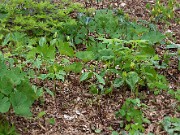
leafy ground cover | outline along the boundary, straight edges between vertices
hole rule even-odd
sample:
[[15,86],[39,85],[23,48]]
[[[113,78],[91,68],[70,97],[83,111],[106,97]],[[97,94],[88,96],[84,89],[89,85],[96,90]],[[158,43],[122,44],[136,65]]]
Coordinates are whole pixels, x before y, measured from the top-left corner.
[[[1,45],[0,62],[0,102],[0,110],[2,119],[8,121],[1,124],[0,127],[1,134],[15,134],[15,126],[18,133],[23,134],[126,134],[132,135],[137,134],[180,134],[179,121],[179,98],[180,67],[179,58],[179,14],[174,8],[178,8],[179,4],[174,0],[169,0],[168,2],[158,1],[145,2],[143,1],[128,1],[124,2],[112,1],[75,1],[81,3],[76,3],[66,0],[50,2],[12,0],[8,1],[3,1],[0,6],[0,38]],[[6,133],[5,129],[11,129]],[[12,124],[12,128],[8,122]]]

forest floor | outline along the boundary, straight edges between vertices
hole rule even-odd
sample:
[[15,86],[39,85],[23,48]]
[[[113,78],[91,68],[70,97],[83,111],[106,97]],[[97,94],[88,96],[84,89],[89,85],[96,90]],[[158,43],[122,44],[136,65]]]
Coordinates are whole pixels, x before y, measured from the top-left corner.
[[[109,95],[104,96],[104,95],[95,96],[89,93],[88,88],[88,84],[79,82],[79,76],[75,75],[70,75],[63,84],[57,80],[57,89],[56,98],[54,99],[49,95],[44,95],[44,104],[41,104],[40,101],[36,101],[33,106],[32,111],[35,117],[40,111],[45,111],[46,113],[43,118],[37,119],[34,118],[28,119],[12,115],[9,119],[13,121],[19,133],[23,135],[80,135],[94,135],[96,129],[101,129],[101,135],[110,135],[113,129],[117,131],[119,130],[119,120],[115,118],[115,112],[118,111],[126,99],[130,97],[130,91],[125,91],[121,90],[117,91],[113,91],[112,95],[108,96]],[[145,95],[141,101],[148,106],[143,111],[146,117],[151,121],[151,124],[145,126],[145,134],[152,133],[156,135],[166,135],[160,123],[165,116],[180,117],[180,113],[175,111],[174,112],[177,101],[170,96],[167,92],[163,92],[159,95],[155,95],[149,91],[149,95],[145,92],[142,94]],[[131,18],[136,20],[141,19],[149,20],[150,16],[150,11],[147,10],[145,6],[148,2],[149,1],[141,0],[127,0],[123,2],[118,2],[118,0],[114,2],[110,2],[106,1],[97,3],[96,2],[86,3],[82,0],[75,0],[83,4],[87,7],[94,7],[98,9],[105,8],[108,6],[111,6],[115,8],[122,8],[125,13],[129,14]],[[172,58],[169,64],[169,68],[158,72],[162,74],[166,75],[170,83],[170,87],[174,89],[178,89],[180,80],[180,71],[178,71],[178,62],[177,58]],[[168,28],[162,23],[157,24],[160,31],[165,32],[169,30],[173,33],[174,38],[177,38],[175,43],[180,44],[180,26],[172,20],[171,24]],[[45,86],[48,88],[52,87],[53,82],[47,81],[34,80],[31,82],[39,86]],[[164,51],[164,47],[159,45],[156,49],[157,53],[161,56]],[[49,118],[55,118],[55,123],[56,124],[52,125],[47,122]],[[175,13],[179,18],[180,13]],[[148,3],[153,4],[154,0],[153,0]]]

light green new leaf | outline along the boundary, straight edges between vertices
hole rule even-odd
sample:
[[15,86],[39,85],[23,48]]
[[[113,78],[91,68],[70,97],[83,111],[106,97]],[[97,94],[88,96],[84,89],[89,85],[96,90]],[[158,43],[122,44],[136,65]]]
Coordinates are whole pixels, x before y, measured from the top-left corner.
[[46,38],[45,37],[41,37],[40,41],[39,39],[39,44],[41,47],[45,45],[46,43]]
[[80,83],[81,82],[88,79],[88,78],[92,77],[92,72],[85,72],[81,75],[80,79]]
[[59,47],[58,45],[58,49],[61,55],[66,55],[70,57],[74,56],[74,51],[72,47],[71,48],[68,42],[63,43],[65,42],[60,42]]
[[93,52],[91,51],[80,51],[76,53],[76,57],[84,61],[85,62],[87,62],[95,59],[95,56]]
[[131,90],[134,90],[136,88],[136,84],[139,80],[139,77],[137,73],[132,71],[133,72],[129,72],[127,75],[126,79],[126,83],[130,86]]
[[124,80],[121,78],[116,78],[114,82],[114,87],[120,87],[124,84]]
[[105,80],[102,78],[104,77],[102,77],[96,73],[94,71],[94,74],[99,82],[100,83],[104,85],[105,85]]
[[5,113],[9,111],[10,105],[10,103],[8,97],[4,97],[1,93],[0,95],[0,111],[1,113]]

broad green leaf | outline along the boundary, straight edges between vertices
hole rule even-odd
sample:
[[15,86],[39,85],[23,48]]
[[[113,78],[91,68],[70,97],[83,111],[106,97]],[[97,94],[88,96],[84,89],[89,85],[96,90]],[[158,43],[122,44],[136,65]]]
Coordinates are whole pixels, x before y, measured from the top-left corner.
[[32,116],[32,114],[29,107],[24,104],[18,106],[14,106],[13,108],[14,110],[17,115],[25,116],[29,117],[27,116]]
[[10,105],[10,103],[8,97],[4,97],[0,92],[0,111],[1,113],[5,113],[9,111]]
[[98,52],[99,59],[103,60],[104,61],[110,60],[114,58],[114,53],[112,49],[103,49],[99,51]]
[[10,100],[12,104],[14,110],[17,115],[27,116],[31,116],[32,114],[30,111],[31,102],[29,100],[28,102],[27,96],[26,96],[22,93],[17,91],[17,92],[11,94],[10,96]]
[[96,73],[94,71],[94,74],[96,77],[99,83],[103,84],[104,86],[105,84],[105,80],[102,78],[104,77],[102,77]]
[[81,75],[80,80],[81,83],[83,81],[86,80],[92,76],[92,72],[85,72]]
[[[5,74],[6,76],[7,70],[7,68],[5,64],[3,64],[5,63],[0,60],[0,79],[3,78]],[[1,81],[2,80],[0,80],[0,81]]]
[[32,48],[28,53],[26,57],[28,59],[35,59],[36,53],[38,53],[38,50],[36,48]]
[[124,80],[121,78],[116,78],[114,82],[114,87],[120,87],[124,84]]
[[11,68],[11,70],[9,70],[7,74],[14,86],[15,85],[19,85],[21,82],[21,81],[25,79],[25,75],[24,72],[23,72],[18,68]]
[[48,59],[54,60],[55,58],[55,46],[51,45],[49,46],[46,44],[42,46],[38,46],[37,49],[38,53],[40,53],[40,55],[46,59],[47,59],[50,60]]
[[145,55],[152,56],[156,55],[155,54],[155,50],[152,46],[146,45],[144,46],[142,46],[141,49],[141,53]]
[[74,51],[72,47],[69,46],[71,45],[67,42],[60,42],[59,46],[58,44],[58,49],[61,55],[66,55],[70,57],[74,56]]
[[83,67],[83,65],[79,62],[73,62],[75,63],[65,66],[65,71],[70,72],[71,71],[76,73],[80,73]]
[[22,80],[21,84],[19,84],[16,88],[16,90],[22,94],[24,97],[25,95],[28,101],[30,105],[31,104],[35,101],[34,100],[38,99],[37,98],[36,93],[35,92],[31,85],[28,81],[28,79],[23,81]]
[[145,33],[142,37],[143,40],[147,40],[151,42],[149,43],[153,43],[152,44],[161,42],[165,37],[163,34],[157,31],[150,31],[149,33]]
[[87,62],[95,59],[95,56],[93,52],[91,51],[80,51],[76,53],[76,57],[84,61],[85,62]]
[[62,70],[59,70],[58,74],[65,75],[66,75],[66,72]]
[[13,90],[13,83],[12,83],[10,78],[6,76],[4,76],[4,77],[0,79],[0,92],[1,92],[6,95],[9,95]]
[[134,90],[136,88],[136,84],[139,80],[139,77],[137,73],[132,71],[133,72],[129,72],[127,75],[126,79],[126,83],[130,86],[131,90]]
[[75,43],[78,44],[82,43],[82,39],[79,38],[81,37],[76,36],[75,39]]

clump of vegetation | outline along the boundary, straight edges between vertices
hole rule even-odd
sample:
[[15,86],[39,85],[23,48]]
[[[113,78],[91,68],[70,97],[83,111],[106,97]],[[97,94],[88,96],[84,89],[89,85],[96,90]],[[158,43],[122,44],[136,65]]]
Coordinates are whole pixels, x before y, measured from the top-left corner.
[[[169,0],[165,3],[167,4],[162,3],[160,0],[156,0],[155,4],[152,8],[150,5],[151,4],[147,4],[146,6],[147,8],[152,10],[151,14],[152,14],[151,20],[152,19],[154,19],[154,21],[159,22],[163,22],[168,23],[169,20],[175,19],[175,10],[178,6],[179,8],[179,5],[177,1],[175,0]],[[177,18],[177,22],[179,21]]]
[[15,126],[10,124],[8,121],[3,118],[1,118],[0,123],[0,135],[19,135],[16,131]]
[[178,118],[169,117],[165,117],[162,123],[163,126],[166,132],[170,135],[178,135],[180,132],[180,119]]
[[[72,72],[79,77],[79,81],[85,83],[89,83],[89,91],[94,94],[111,95],[114,90],[119,91],[131,91],[131,97],[136,97],[136,99],[128,98],[116,114],[117,117],[122,119],[122,128],[131,134],[139,134],[145,131],[143,124],[150,122],[145,118],[141,109],[145,104],[140,103],[139,93],[143,91],[148,94],[150,90],[155,94],[159,94],[164,90],[168,90],[170,94],[179,100],[179,91],[169,90],[167,79],[156,71],[159,69],[164,69],[168,67],[168,58],[164,61],[156,54],[155,49],[156,45],[165,44],[166,36],[159,32],[153,24],[145,21],[130,21],[129,16],[121,10],[111,10],[107,9],[99,10],[90,10],[86,11],[81,4],[66,0],[62,0],[60,4],[52,3],[48,1],[40,2],[32,0],[27,1],[17,0],[3,1],[0,5],[0,94],[0,113],[8,115],[9,111],[13,110],[16,115],[20,115],[26,117],[32,116],[30,109],[33,103],[46,92],[52,96],[56,104],[57,81],[64,82]],[[174,18],[173,12],[168,10],[173,7],[175,0],[170,0],[167,9],[157,1],[154,7],[152,14],[156,19],[161,15],[163,20]],[[48,88],[42,85],[32,86],[32,80],[51,81],[52,87]],[[45,111],[41,111],[36,118],[45,117]],[[164,126],[166,131],[169,131],[170,126],[166,120]],[[56,120],[52,118],[48,120],[51,125],[55,124]],[[115,130],[112,134],[118,134]],[[176,55],[179,57],[179,51]],[[95,132],[101,132],[100,129]]]
[[137,134],[144,132],[143,122],[144,123],[149,123],[149,120],[145,118],[144,117],[142,111],[139,109],[144,106],[142,105],[144,104],[141,104],[139,99],[126,99],[125,103],[123,105],[120,110],[116,113],[116,117],[122,117],[123,120],[120,125],[122,127],[120,128],[125,127],[124,129],[127,131],[129,131],[130,135]]

